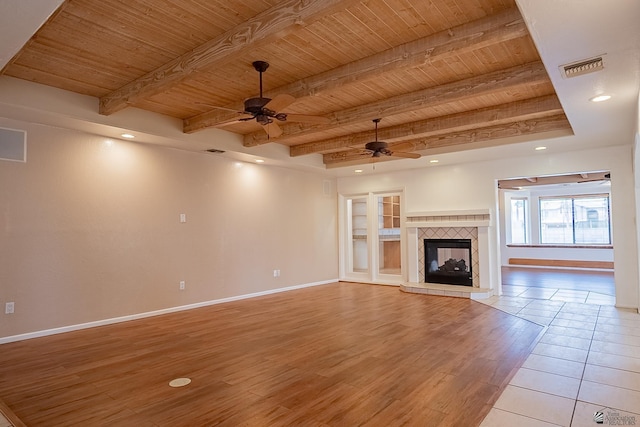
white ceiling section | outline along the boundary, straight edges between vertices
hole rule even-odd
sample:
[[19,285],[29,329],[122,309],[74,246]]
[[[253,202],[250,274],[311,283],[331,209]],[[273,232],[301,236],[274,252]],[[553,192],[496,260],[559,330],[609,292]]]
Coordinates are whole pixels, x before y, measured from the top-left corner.
[[[574,136],[543,140],[551,150],[566,151],[595,147],[631,144],[636,126],[638,98],[640,87],[640,0],[517,0],[517,4],[523,16],[575,134]],[[63,0],[2,0],[0,4],[0,69],[8,62],[57,8]],[[183,135],[177,128],[169,135],[154,134],[149,125],[144,129],[136,129],[131,125],[131,130],[143,132],[146,136],[137,140],[142,142],[157,143],[200,152],[212,137],[228,138],[230,142],[224,147],[229,151],[225,155],[248,159],[256,155],[271,156],[281,166],[324,170],[322,163],[316,159],[288,158],[286,150],[274,148],[251,151],[246,149],[226,132]],[[440,164],[461,163],[499,157],[529,156],[536,142],[524,142],[485,149],[439,154]],[[128,119],[125,113],[106,118],[97,114],[97,99],[89,111],[77,120],[69,121],[69,127],[80,121],[84,122],[81,130],[87,131],[95,124],[94,133],[103,134],[106,127],[116,132],[135,121]],[[559,67],[563,65],[603,54],[605,70],[568,79],[562,77]],[[376,171],[381,172],[427,166],[431,157],[425,156],[419,160],[401,160],[376,164]],[[338,176],[352,175],[354,168],[344,167],[325,172]],[[1,114],[8,118],[24,119],[7,114],[11,109],[0,93]],[[600,103],[589,102],[589,98],[605,93],[611,95],[613,99]],[[39,105],[34,105],[29,111],[32,116],[30,121],[38,121],[37,114],[46,114]],[[158,122],[168,121],[164,128],[175,128],[168,117],[156,115]],[[63,107],[56,114],[65,114]]]

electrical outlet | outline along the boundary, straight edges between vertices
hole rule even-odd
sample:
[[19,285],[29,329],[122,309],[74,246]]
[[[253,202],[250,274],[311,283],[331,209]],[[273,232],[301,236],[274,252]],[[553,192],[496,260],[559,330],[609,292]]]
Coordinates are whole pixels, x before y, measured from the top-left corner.
[[181,213],[179,217],[180,219],[180,223],[186,223],[186,214],[182,213]]
[[186,286],[186,285],[185,281],[180,281],[179,284],[179,289],[181,290],[185,290]]
[[273,277],[280,277],[280,270],[278,269],[274,270],[273,271]]
[[14,313],[15,303],[13,302],[7,302],[5,305],[5,314],[12,314]]

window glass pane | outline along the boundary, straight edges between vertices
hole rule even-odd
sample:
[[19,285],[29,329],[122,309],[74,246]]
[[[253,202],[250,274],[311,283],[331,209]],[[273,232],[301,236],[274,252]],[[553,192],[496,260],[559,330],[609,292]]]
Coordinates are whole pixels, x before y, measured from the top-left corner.
[[511,243],[518,244],[523,244],[527,243],[527,216],[526,218],[527,210],[527,199],[519,199],[513,198],[510,199],[511,205]]
[[546,244],[573,244],[573,227],[572,200],[569,198],[551,198],[549,199],[540,199],[540,233],[541,243]]
[[574,199],[575,244],[610,244],[609,221],[609,208],[608,197],[591,197],[589,198],[578,198]]
[[596,196],[582,196],[558,198],[540,198],[540,204],[541,244],[610,244],[609,196]]

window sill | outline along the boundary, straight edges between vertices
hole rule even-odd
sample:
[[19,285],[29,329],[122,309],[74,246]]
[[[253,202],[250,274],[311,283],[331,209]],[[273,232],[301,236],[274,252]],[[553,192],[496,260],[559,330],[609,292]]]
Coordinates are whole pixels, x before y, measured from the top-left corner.
[[577,249],[613,249],[613,245],[568,245],[570,244],[565,245],[547,244],[507,244],[506,246],[510,248],[554,248]]

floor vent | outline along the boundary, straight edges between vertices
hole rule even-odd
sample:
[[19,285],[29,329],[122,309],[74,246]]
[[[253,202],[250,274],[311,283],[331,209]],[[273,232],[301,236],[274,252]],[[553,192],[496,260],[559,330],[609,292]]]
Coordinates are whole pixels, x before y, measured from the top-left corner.
[[602,56],[597,57],[561,66],[561,73],[564,78],[570,78],[594,72],[602,70],[604,68],[604,64]]
[[225,151],[224,150],[214,149],[209,149],[205,151],[208,151],[206,152],[220,154],[225,153]]
[[4,128],[0,128],[0,160],[26,162],[26,131]]

